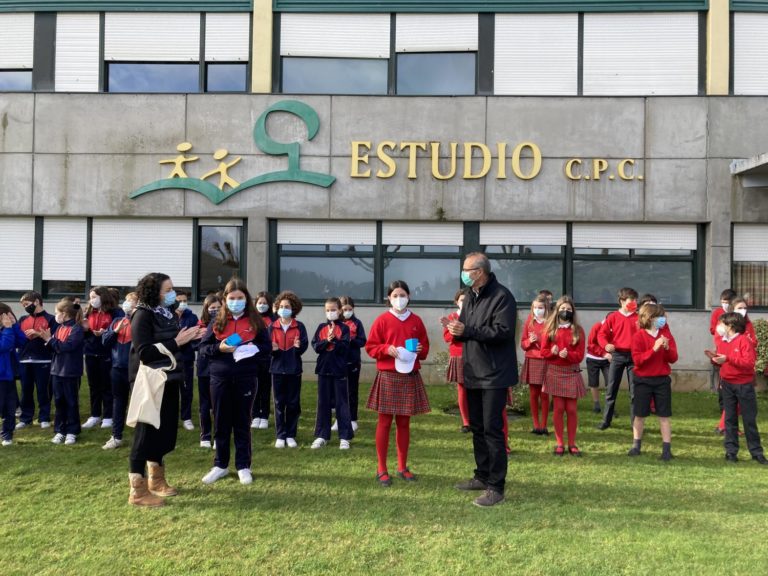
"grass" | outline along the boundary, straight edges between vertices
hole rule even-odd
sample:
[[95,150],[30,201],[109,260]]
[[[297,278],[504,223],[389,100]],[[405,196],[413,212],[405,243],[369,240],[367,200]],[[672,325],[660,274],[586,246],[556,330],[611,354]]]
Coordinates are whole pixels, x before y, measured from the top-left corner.
[[[128,507],[127,448],[106,452],[99,448],[110,434],[104,430],[84,431],[75,447],[51,445],[51,434],[36,427],[16,433],[14,445],[0,450],[0,506],[8,520],[0,526],[0,571],[4,574],[347,574],[608,574],[768,574],[764,543],[768,514],[768,471],[750,460],[742,439],[741,463],[725,465],[721,440],[711,433],[718,415],[715,397],[701,392],[674,396],[673,441],[674,460],[666,465],[658,460],[661,442],[656,421],[650,417],[642,456],[632,460],[625,455],[631,443],[625,392],[619,402],[620,418],[611,429],[598,433],[586,398],[581,406],[579,444],[586,457],[552,457],[553,438],[533,437],[527,417],[510,422],[511,453],[506,503],[491,510],[471,506],[473,495],[456,491],[452,484],[471,475],[473,466],[470,436],[458,433],[458,417],[443,412],[453,401],[453,390],[444,386],[429,387],[433,413],[412,419],[411,467],[420,477],[414,485],[397,480],[389,490],[375,484],[374,413],[361,410],[361,429],[349,453],[339,451],[335,439],[323,450],[310,451],[315,387],[307,382],[304,391],[298,450],[274,450],[273,429],[253,432],[254,484],[241,487],[235,474],[209,487],[199,481],[212,464],[212,453],[198,448],[198,433],[180,429],[177,449],[166,461],[169,480],[182,491],[161,510]],[[768,414],[768,401],[760,398],[760,411]],[[390,469],[396,468],[392,441]],[[83,386],[83,408],[88,388]],[[758,422],[767,431],[768,420]]]

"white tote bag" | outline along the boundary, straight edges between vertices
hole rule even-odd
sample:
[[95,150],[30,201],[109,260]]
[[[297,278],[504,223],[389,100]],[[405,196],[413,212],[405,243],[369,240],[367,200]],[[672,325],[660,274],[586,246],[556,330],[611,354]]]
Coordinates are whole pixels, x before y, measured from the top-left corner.
[[162,344],[155,344],[159,351],[169,357],[171,361],[171,366],[167,368],[153,369],[143,363],[140,364],[134,384],[127,415],[126,424],[134,428],[138,422],[147,423],[159,430],[161,405],[168,371],[173,371],[176,367],[176,361],[174,355]]

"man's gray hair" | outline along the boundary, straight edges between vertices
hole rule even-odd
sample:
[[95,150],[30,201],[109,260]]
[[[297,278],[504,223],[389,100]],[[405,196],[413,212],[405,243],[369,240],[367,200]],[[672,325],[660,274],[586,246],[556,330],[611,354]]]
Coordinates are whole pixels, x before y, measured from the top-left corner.
[[482,269],[486,274],[490,274],[491,270],[491,264],[489,259],[484,253],[480,252],[473,252],[466,255],[465,259],[471,259],[476,260],[476,264],[478,268]]

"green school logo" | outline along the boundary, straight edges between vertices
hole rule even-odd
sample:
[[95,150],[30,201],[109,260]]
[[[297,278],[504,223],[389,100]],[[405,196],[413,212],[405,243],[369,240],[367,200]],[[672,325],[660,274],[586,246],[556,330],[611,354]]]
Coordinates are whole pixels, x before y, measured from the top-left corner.
[[[185,168],[185,164],[197,161],[199,157],[186,155],[194,147],[188,142],[179,143],[177,150],[180,154],[174,158],[160,160],[159,164],[169,164],[173,165],[170,175],[166,178],[152,182],[132,192],[129,197],[133,199],[147,193],[167,189],[184,189],[198,192],[217,205],[241,191],[263,184],[274,182],[298,182],[328,188],[334,183],[335,176],[300,169],[300,142],[281,143],[274,140],[267,134],[266,123],[267,117],[274,112],[285,112],[299,117],[306,125],[310,142],[316,135],[320,126],[319,118],[315,110],[303,102],[292,100],[284,100],[274,104],[264,111],[258,119],[254,127],[254,140],[258,148],[266,154],[288,156],[288,170],[268,172],[239,183],[228,174],[228,170],[241,160],[240,155],[227,162],[228,151],[224,149],[217,149],[212,157],[219,163],[217,167],[198,178],[188,177]],[[218,186],[206,180],[215,176],[219,177]]]

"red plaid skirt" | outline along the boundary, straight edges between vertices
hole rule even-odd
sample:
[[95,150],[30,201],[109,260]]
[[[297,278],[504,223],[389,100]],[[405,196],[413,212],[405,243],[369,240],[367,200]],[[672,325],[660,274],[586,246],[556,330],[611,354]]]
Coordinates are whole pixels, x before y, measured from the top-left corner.
[[530,358],[526,357],[524,360],[520,379],[522,383],[532,385],[543,386],[546,374],[546,367],[547,363],[544,359],[536,358]]
[[378,413],[400,415],[416,415],[430,412],[431,410],[423,381],[418,371],[406,374],[390,371],[378,371],[370,391],[366,407]]
[[457,383],[464,384],[463,367],[463,357],[459,356],[450,356],[446,374],[446,381],[450,383]]
[[569,398],[580,398],[586,395],[586,388],[578,366],[564,366],[548,363],[547,366],[546,376],[542,391],[551,396],[557,396]]

